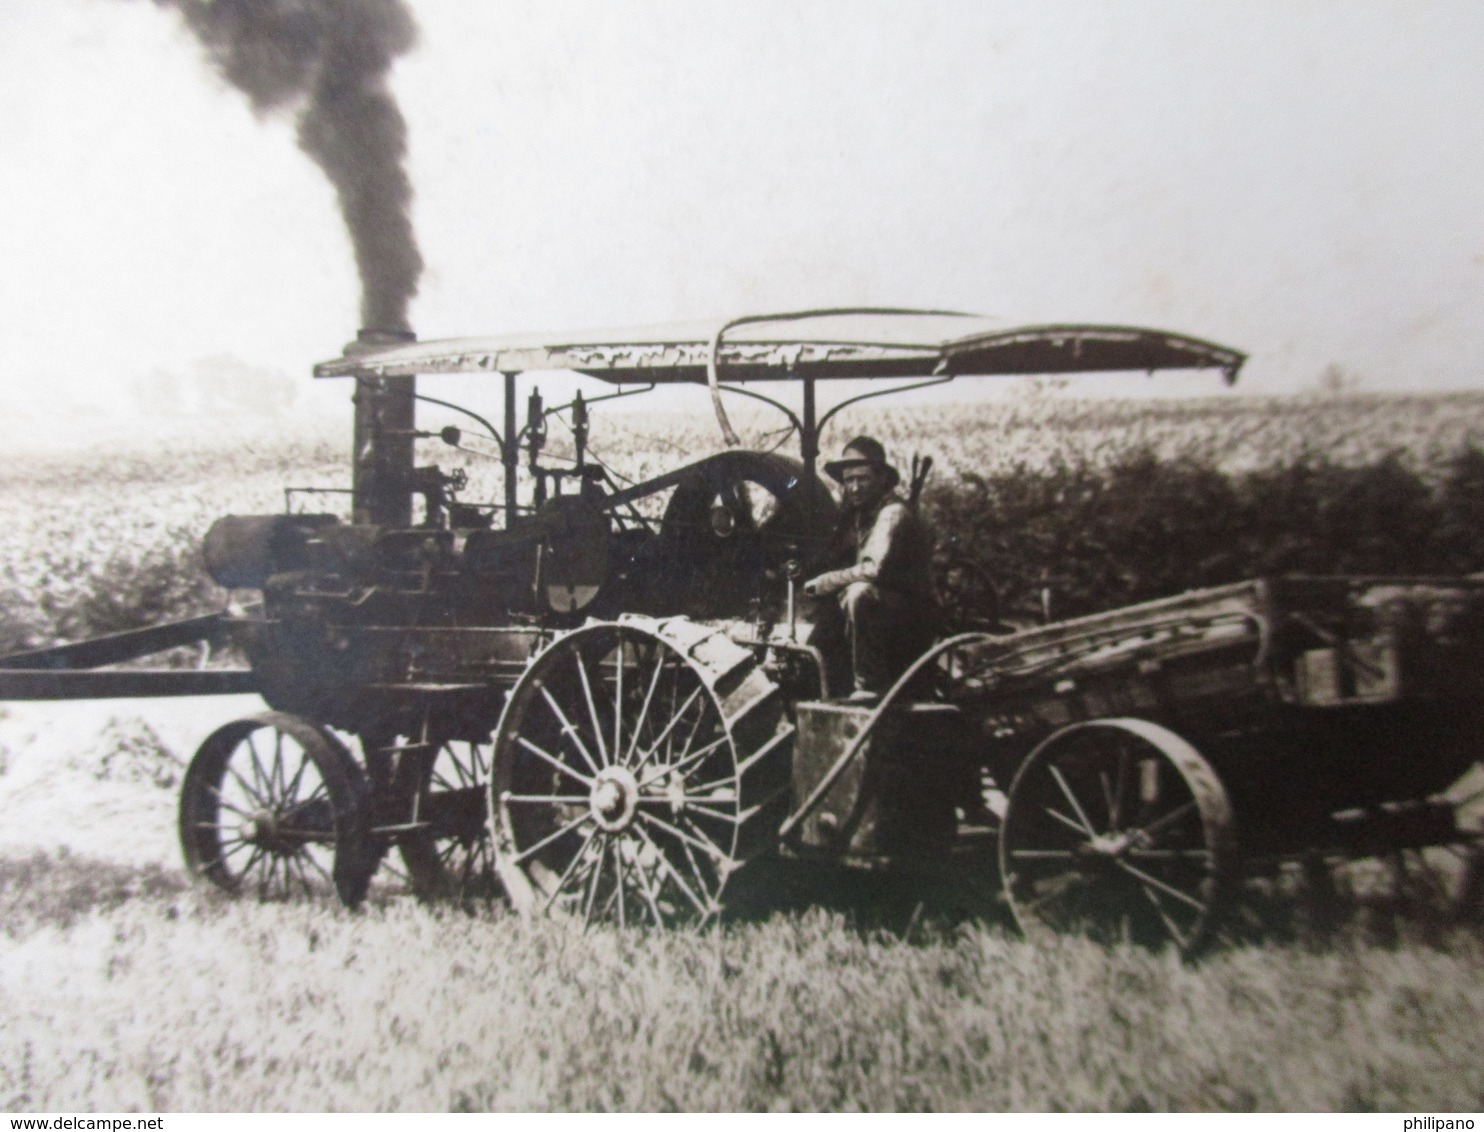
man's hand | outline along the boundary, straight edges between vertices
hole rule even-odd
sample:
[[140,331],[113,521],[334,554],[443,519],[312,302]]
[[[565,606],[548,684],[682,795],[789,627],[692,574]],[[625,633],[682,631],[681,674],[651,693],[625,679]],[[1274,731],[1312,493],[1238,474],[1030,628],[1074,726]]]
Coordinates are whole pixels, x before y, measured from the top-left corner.
[[813,597],[821,596],[821,590],[820,585],[823,580],[823,575],[804,582],[802,587],[804,594]]

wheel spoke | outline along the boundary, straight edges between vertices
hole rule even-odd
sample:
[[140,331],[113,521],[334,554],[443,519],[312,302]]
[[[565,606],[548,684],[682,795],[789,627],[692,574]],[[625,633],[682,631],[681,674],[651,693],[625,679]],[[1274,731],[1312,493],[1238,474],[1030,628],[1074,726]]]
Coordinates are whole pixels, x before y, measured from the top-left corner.
[[274,750],[272,771],[274,787],[280,791],[279,797],[287,798],[287,778],[283,758],[283,731],[274,728]]
[[625,645],[622,631],[618,635],[617,661],[615,674],[614,709],[613,760],[614,764],[620,761],[623,747],[622,738],[623,704],[623,676],[625,665]]
[[1187,814],[1197,808],[1196,802],[1192,799],[1166,814],[1142,827],[1137,832],[1147,837],[1164,828],[1174,823]]
[[1043,805],[1042,808],[1047,814],[1084,838],[1089,839],[1093,836],[1090,831],[1073,819],[1048,805]]
[[667,856],[642,827],[636,824],[632,828],[656,854],[659,862],[663,866],[677,886],[703,917],[710,915],[710,910],[691,890]]
[[252,843],[239,840],[232,848],[222,850],[217,857],[212,860],[203,862],[194,867],[197,873],[203,873],[218,866],[225,868],[230,858]]
[[587,858],[587,850],[593,839],[598,835],[598,831],[594,829],[593,833],[589,834],[574,854],[558,878],[547,897],[545,910],[549,910],[565,889],[568,881],[572,879],[578,871],[579,867]]
[[1461,799],[1449,800],[1455,810],[1460,810],[1465,808],[1484,797],[1484,785]]
[[597,710],[591,684],[584,659],[580,648],[573,648],[572,653],[593,726],[593,731],[597,741],[602,764],[606,766],[609,762],[602,726]]
[[696,858],[695,853],[688,844],[682,842],[682,846],[692,878],[696,881],[698,887],[704,889],[705,873],[700,863]]
[[260,807],[267,810],[272,806],[253,786],[249,785],[238,770],[229,761],[226,766],[227,770],[243,789],[247,796]]
[[205,783],[203,788],[215,797],[219,805],[246,819],[251,819],[252,815],[226,800],[219,788]]
[[1065,896],[1069,891],[1084,888],[1086,884],[1086,878],[1079,872],[1072,871],[1062,873],[1043,882],[1055,886],[1052,891],[1040,893],[1033,899],[1022,904],[1024,911],[1035,912],[1051,901],[1058,900]]
[[582,796],[556,795],[539,794],[535,795],[515,795],[507,792],[501,795],[501,802],[510,802],[540,804],[549,804],[553,803],[587,805],[589,798]]
[[[590,926],[592,922],[592,912],[602,880],[603,866],[606,859],[608,848],[608,839],[599,837],[598,842],[597,859],[592,871],[587,893],[584,903],[583,916],[584,927]],[[617,739],[615,739],[615,749],[617,749]]]
[[698,684],[684,703],[679,712],[675,713],[657,739],[653,742],[639,762],[631,769],[636,773],[645,766],[655,754],[687,712],[689,708],[699,697],[704,689],[703,685]]
[[303,861],[305,855],[302,851],[293,855],[292,862],[305,896],[313,896],[313,891]]
[[491,772],[491,761],[482,745],[470,743],[470,785],[481,785],[489,780]]
[[[712,809],[704,802],[687,798],[683,800],[685,811],[695,810],[712,819],[723,821],[736,825],[742,820],[736,813],[728,813]],[[662,795],[639,798],[639,803],[662,804],[670,805],[670,800]]]
[[263,856],[262,850],[260,846],[254,845],[247,861],[244,865],[239,875],[241,879],[246,879],[252,872],[255,865]]
[[317,871],[324,878],[325,882],[333,886],[334,882],[330,873],[315,855],[307,850],[303,850],[303,856]]
[[1071,861],[1075,859],[1075,854],[1069,850],[1049,850],[1015,849],[1008,852],[1013,859]]
[[296,799],[303,779],[304,773],[311,760],[307,752],[301,750],[299,764],[291,782],[286,785],[284,796],[286,801],[291,802]]
[[327,791],[326,785],[321,781],[300,804],[300,808],[307,806],[317,800],[321,800],[330,801]]
[[[672,764],[658,766],[650,776],[639,783],[641,789],[671,775],[697,764],[728,742],[728,736],[722,735],[721,737]],[[717,785],[726,780],[718,780],[718,783],[704,784],[701,788]]]
[[463,854],[458,875],[458,891],[465,894],[468,890],[477,856],[477,852],[471,852],[467,844],[455,842],[456,847],[462,850]]
[[636,813],[638,817],[679,840],[694,846],[718,861],[729,861],[728,855],[712,842],[702,836],[689,834],[672,824],[639,809]]
[[1149,885],[1182,902],[1202,913],[1206,912],[1206,904],[1175,887],[1119,858],[1113,858],[1116,865],[1144,884]]
[[252,735],[250,732],[244,739],[251,761],[254,781],[257,785],[257,790],[265,790],[266,786],[262,776],[258,752]]
[[[659,928],[664,927],[664,918],[658,903],[658,894],[654,891],[649,878],[641,864],[636,858],[631,864],[640,889],[653,918],[655,926]],[[660,851],[650,843],[657,855]]]
[[1213,852],[1207,849],[1188,848],[1184,849],[1147,849],[1131,847],[1127,850],[1127,856],[1134,859],[1152,861],[1199,861],[1208,864],[1215,859]]
[[593,779],[580,773],[562,761],[531,742],[523,736],[517,736],[516,741],[524,749],[542,759],[558,770],[589,789],[595,784]]
[[614,851],[615,863],[615,891],[620,929],[626,928],[627,924],[624,869],[624,863],[622,858],[621,845],[615,845]]
[[594,775],[600,770],[598,764],[589,752],[576,727],[569,720],[556,700],[544,685],[540,689],[542,696],[558,719],[564,734],[568,735]]
[[1174,939],[1178,947],[1183,950],[1188,947],[1188,940],[1184,934],[1165,909],[1152,888],[1146,883],[1141,883],[1140,888],[1158,914],[1166,929]]
[[670,744],[670,752],[673,761],[682,761],[690,751],[695,741],[696,735],[706,714],[703,706],[697,713],[686,738],[681,747],[679,759],[673,759],[674,746]]
[[628,766],[633,759],[637,749],[643,722],[648,718],[651,704],[665,667],[663,654],[656,652],[653,676],[649,682],[640,712],[636,719],[628,750],[622,757],[622,765]]
[[[691,788],[683,791],[680,796],[681,800],[697,802],[724,802],[733,800],[736,796],[737,778],[733,773],[725,777],[704,783],[683,783]],[[660,795],[650,795],[656,798]]]
[[1073,809],[1084,831],[1090,837],[1095,836],[1095,832],[1083,809],[1058,768],[1053,764],[1048,763],[1047,768]]
[[1120,740],[1118,747],[1118,763],[1113,797],[1110,809],[1110,832],[1117,832],[1121,829],[1124,796],[1127,786],[1127,780],[1130,763],[1128,744]]
[[533,855],[575,829],[583,823],[591,819],[593,815],[589,812],[583,814],[562,826],[533,845],[517,854],[512,860],[517,864]]

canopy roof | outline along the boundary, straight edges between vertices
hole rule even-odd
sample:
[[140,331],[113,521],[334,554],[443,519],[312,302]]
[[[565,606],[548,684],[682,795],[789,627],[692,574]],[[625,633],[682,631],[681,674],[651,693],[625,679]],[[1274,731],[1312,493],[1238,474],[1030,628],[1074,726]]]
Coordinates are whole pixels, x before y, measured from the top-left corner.
[[727,382],[824,378],[1021,375],[1215,368],[1232,383],[1246,356],[1208,341],[1159,330],[1120,326],[1065,324],[1014,327],[992,318],[953,312],[862,309],[803,312],[736,319],[728,323],[693,324],[389,344],[357,343],[345,356],[315,366],[316,377],[570,370],[616,383],[707,383],[711,358]]

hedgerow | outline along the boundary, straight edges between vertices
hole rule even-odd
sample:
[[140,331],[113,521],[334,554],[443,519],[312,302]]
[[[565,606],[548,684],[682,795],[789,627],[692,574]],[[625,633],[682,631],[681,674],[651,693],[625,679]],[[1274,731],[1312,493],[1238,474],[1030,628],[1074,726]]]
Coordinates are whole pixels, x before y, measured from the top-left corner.
[[1244,578],[1285,573],[1399,574],[1459,574],[1484,569],[1484,451],[1469,443],[1428,477],[1395,451],[1358,465],[1342,465],[1313,452],[1261,470],[1230,473],[1194,456],[1163,459],[1144,449],[1102,465],[1078,461],[963,478],[927,489],[923,510],[937,530],[945,600],[961,628],[987,617],[997,596],[999,616],[1014,625],[1075,616]]

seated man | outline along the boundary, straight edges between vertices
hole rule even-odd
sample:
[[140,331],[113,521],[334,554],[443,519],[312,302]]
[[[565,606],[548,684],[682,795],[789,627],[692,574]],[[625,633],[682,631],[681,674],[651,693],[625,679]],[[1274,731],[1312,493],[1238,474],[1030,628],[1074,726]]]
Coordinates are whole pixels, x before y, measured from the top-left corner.
[[932,574],[932,534],[925,524],[895,490],[901,479],[898,471],[887,463],[883,446],[873,438],[860,435],[846,444],[842,459],[825,464],[825,471],[843,486],[843,509],[837,534],[842,557],[855,563],[817,576],[805,582],[804,593],[819,597],[837,595],[837,602],[827,604],[820,612],[820,632],[814,640],[823,649],[840,636],[848,646],[854,685],[851,702],[870,703],[877,699],[933,641],[939,615]]

